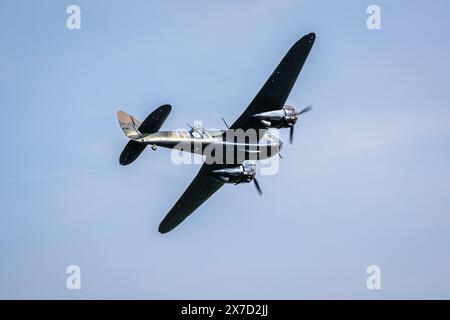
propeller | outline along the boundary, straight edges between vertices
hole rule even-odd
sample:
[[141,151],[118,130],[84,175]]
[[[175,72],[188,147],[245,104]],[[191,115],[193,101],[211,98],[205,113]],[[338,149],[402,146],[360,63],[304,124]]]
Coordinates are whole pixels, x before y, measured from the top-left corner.
[[297,115],[299,115],[303,114],[312,110],[312,105],[310,105],[308,106],[300,111],[300,112],[297,113]]
[[290,133],[289,138],[290,144],[293,144],[294,132],[294,126],[293,124],[290,128]]
[[229,126],[223,117],[221,117],[222,120],[225,125],[229,130],[230,127]]
[[[312,106],[310,105],[308,106],[297,113],[295,114],[298,116],[308,112],[312,110]],[[293,144],[294,136],[294,126],[293,124],[290,128],[290,144]]]
[[256,178],[253,179],[254,183],[259,195],[262,196],[263,194],[262,190],[259,184],[259,183]]

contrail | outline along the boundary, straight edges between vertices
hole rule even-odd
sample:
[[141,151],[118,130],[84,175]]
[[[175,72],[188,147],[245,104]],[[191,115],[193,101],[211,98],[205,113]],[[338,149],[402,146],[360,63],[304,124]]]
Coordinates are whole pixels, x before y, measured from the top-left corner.
[[58,178],[70,176],[82,175],[86,174],[97,173],[105,170],[85,170],[83,171],[67,172],[59,173],[44,175],[37,176],[19,177],[14,178],[0,179],[0,183],[18,182],[34,180],[47,179]]

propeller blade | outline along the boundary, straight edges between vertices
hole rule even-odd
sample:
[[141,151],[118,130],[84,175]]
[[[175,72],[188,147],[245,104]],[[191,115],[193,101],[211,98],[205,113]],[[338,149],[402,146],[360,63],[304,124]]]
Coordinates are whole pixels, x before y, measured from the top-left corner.
[[254,181],[254,183],[259,195],[262,196],[263,193],[259,184],[256,178],[252,181]]
[[278,155],[280,159],[284,159],[284,158],[279,152]]
[[221,117],[222,120],[225,125],[229,130],[230,127],[229,126],[223,117]]
[[312,106],[310,106],[312,105],[308,106],[300,111],[300,112],[297,113],[297,115],[299,115],[303,114],[312,110]]
[[290,144],[293,144],[294,134],[294,126],[291,126],[290,129]]

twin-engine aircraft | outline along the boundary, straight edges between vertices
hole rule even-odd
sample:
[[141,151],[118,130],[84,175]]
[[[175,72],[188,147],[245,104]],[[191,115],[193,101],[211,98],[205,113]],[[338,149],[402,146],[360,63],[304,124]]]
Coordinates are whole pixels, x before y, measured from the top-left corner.
[[149,144],[154,151],[159,147],[164,147],[202,155],[206,158],[199,172],[187,189],[163,220],[159,227],[159,233],[167,233],[175,228],[211,196],[226,183],[236,184],[254,182],[258,192],[263,194],[256,178],[256,166],[254,161],[269,158],[280,153],[283,145],[282,141],[270,134],[269,129],[289,128],[291,144],[293,139],[294,127],[300,115],[310,110],[310,106],[298,112],[291,106],[285,104],[287,99],[315,41],[315,33],[309,33],[296,42],[288,52],[259,92],[241,116],[230,126],[225,123],[227,130],[206,130],[199,126],[190,127],[190,130],[159,131],[172,109],[170,105],[164,105],[156,109],[142,122],[122,111],[118,111],[118,120],[123,131],[130,140],[121,154],[119,161],[121,165],[127,165],[135,161]]

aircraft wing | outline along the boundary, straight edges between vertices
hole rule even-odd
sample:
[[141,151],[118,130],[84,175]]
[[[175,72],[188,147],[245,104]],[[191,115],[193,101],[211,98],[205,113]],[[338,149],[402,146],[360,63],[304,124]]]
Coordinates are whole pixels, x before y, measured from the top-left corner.
[[177,202],[163,220],[159,227],[159,233],[166,233],[172,230],[188,217],[188,216],[200,206],[219,189],[223,184],[212,179],[208,173],[211,169],[211,165],[203,164],[199,172],[192,182]]
[[253,100],[244,112],[233,124],[229,129],[243,129],[244,131],[252,128],[256,130],[264,128],[258,122],[251,118],[252,115],[263,112],[281,109],[284,105],[305,62],[315,41],[315,33],[310,33],[299,40],[295,43],[285,56]]

